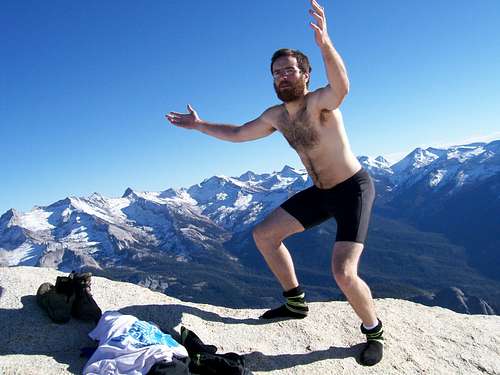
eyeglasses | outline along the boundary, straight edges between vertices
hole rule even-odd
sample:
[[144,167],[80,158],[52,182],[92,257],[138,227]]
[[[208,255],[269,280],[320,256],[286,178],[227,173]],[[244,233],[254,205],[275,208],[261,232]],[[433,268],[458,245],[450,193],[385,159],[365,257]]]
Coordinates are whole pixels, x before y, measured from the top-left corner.
[[272,73],[273,78],[276,79],[280,78],[282,76],[287,76],[292,75],[300,71],[301,70],[296,67],[285,67],[287,68],[277,70]]

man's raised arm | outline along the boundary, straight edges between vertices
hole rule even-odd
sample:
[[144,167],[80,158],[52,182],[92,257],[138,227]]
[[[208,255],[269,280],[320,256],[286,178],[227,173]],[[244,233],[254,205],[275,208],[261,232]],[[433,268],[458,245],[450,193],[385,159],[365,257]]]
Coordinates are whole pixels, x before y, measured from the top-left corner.
[[324,8],[319,5],[316,0],[311,0],[311,5],[312,9],[309,10],[311,16],[315,19],[316,23],[312,22],[309,24],[314,31],[316,42],[321,51],[329,83],[326,87],[318,90],[320,104],[323,108],[332,110],[338,108],[349,91],[349,82],[345,66],[341,57],[334,47],[328,34],[327,25]]
[[276,130],[273,126],[269,114],[270,110],[266,110],[263,114],[256,119],[239,126],[234,125],[210,123],[200,119],[196,111],[189,105],[187,105],[188,113],[184,114],[176,112],[171,112],[165,116],[173,125],[187,129],[194,129],[219,139],[234,142],[240,142],[249,141],[261,138],[271,134]]

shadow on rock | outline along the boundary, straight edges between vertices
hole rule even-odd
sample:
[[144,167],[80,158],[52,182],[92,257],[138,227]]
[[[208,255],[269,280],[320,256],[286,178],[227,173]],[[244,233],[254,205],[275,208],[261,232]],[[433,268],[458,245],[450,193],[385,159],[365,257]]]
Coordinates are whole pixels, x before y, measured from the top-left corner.
[[263,325],[275,322],[277,320],[266,320],[255,318],[234,318],[218,315],[217,313],[206,311],[196,307],[177,304],[166,304],[162,305],[138,305],[128,306],[119,310],[119,313],[133,315],[142,320],[154,322],[162,328],[171,329],[181,323],[183,314],[190,314],[198,317],[203,320],[208,321],[219,322],[225,324]]
[[327,349],[319,351],[311,351],[310,353],[296,354],[289,354],[267,355],[260,352],[253,352],[245,355],[249,367],[254,371],[270,371],[296,367],[297,366],[310,364],[314,362],[330,359],[343,359],[351,357],[358,358],[364,344],[357,344],[351,347],[331,347]]
[[92,324],[79,321],[73,319],[65,324],[57,324],[52,322],[48,316],[36,303],[36,295],[21,296],[22,309],[0,309],[0,331],[2,335],[0,342],[0,356],[13,354],[34,355],[41,355],[54,358],[58,363],[68,364],[68,371],[75,373],[81,373],[86,362],[86,358],[80,358],[80,349],[85,346],[89,346],[93,343],[87,335],[93,328]]
[[[54,358],[57,362],[68,365],[68,371],[74,373],[81,373],[86,362],[85,358],[80,357],[80,349],[93,344],[87,334],[95,327],[92,323],[81,322],[74,319],[65,324],[54,324],[47,315],[36,303],[36,295],[21,296],[22,309],[0,309],[0,331],[3,337],[0,343],[0,356],[12,354],[35,355],[41,355]],[[179,335],[172,329],[182,323],[183,314],[190,314],[203,320],[231,324],[258,325],[272,323],[273,321],[247,318],[243,319],[220,316],[216,313],[203,310],[197,307],[173,304],[163,305],[135,305],[122,308],[119,312],[136,316],[139,319],[155,323],[165,332],[169,333],[179,341]],[[249,368],[254,371],[271,371],[279,369],[291,368],[327,359],[342,359],[350,357],[357,357],[362,347],[362,343],[349,348],[339,347],[332,347],[328,349],[301,354],[290,354],[266,355],[260,352],[255,352],[244,354]]]
[[[221,316],[216,313],[203,310],[196,307],[174,304],[167,304],[163,305],[136,305],[123,308],[118,311],[124,314],[128,314],[133,315],[142,320],[154,322],[165,332],[169,333],[178,340],[180,339],[177,333],[172,329],[182,323],[183,314],[188,314],[196,316],[205,321],[219,322],[225,324],[263,325],[275,322],[271,320],[251,319],[247,318],[243,319]],[[305,365],[315,362],[328,359],[343,359],[352,357],[357,359],[364,345],[363,343],[350,347],[330,347],[328,349],[301,354],[289,354],[267,355],[260,352],[254,352],[247,354],[243,353],[247,361],[248,367],[253,371],[271,371],[281,369],[292,368],[296,366]],[[217,344],[212,341],[205,344]],[[221,336],[219,344],[224,340]]]

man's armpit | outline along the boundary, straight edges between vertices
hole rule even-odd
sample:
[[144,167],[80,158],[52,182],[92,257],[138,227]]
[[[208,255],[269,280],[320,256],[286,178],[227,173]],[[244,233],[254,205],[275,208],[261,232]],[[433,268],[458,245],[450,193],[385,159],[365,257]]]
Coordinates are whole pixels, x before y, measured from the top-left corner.
[[320,88],[316,90],[312,93],[313,97],[312,100],[314,104],[316,110],[320,111],[325,110],[329,110],[331,111],[336,109],[340,106],[341,102],[337,97],[332,87],[328,84],[327,86]]

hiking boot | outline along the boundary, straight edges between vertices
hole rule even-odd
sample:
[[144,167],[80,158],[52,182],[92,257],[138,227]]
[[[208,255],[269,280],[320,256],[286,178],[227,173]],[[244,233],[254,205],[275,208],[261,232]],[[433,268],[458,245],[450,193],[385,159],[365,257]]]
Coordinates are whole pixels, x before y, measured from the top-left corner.
[[71,277],[63,276],[58,276],[56,279],[55,289],[57,293],[62,294],[67,296],[67,298],[70,298],[74,295],[74,291],[73,280]]
[[181,344],[185,347],[188,352],[189,356],[194,356],[195,354],[206,353],[213,354],[217,352],[217,347],[213,345],[208,345],[203,343],[199,337],[192,331],[181,325]]
[[75,296],[71,311],[71,315],[77,319],[88,321],[98,322],[102,314],[101,310],[93,298],[91,292],[91,278],[92,274],[90,272],[80,273],[73,271],[69,276],[73,282],[73,288]]
[[56,287],[50,283],[43,283],[37,290],[36,300],[38,305],[47,312],[52,321],[59,324],[68,322],[71,317],[71,311],[74,298],[73,293],[69,296],[66,294],[56,292]]

